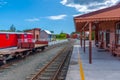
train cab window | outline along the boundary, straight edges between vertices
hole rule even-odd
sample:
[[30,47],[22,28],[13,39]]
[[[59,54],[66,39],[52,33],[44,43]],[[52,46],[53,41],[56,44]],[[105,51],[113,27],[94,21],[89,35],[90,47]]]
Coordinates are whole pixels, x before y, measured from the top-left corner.
[[9,37],[9,34],[6,34],[6,38],[8,41]]

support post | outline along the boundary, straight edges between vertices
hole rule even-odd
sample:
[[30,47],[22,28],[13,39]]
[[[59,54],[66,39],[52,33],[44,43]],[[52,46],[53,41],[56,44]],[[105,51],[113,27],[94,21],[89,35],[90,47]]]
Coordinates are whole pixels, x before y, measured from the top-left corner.
[[92,64],[92,23],[90,21],[89,26],[89,63]]
[[84,29],[84,54],[85,52],[85,27]]
[[35,35],[35,29],[33,29],[34,34],[33,32],[34,36],[35,41],[36,40]]
[[82,30],[80,36],[81,34],[80,39],[81,48],[82,48]]
[[98,35],[99,31],[98,33],[99,28],[99,24],[98,23],[94,25],[96,26],[95,29],[95,44],[98,48],[98,43],[99,37]]

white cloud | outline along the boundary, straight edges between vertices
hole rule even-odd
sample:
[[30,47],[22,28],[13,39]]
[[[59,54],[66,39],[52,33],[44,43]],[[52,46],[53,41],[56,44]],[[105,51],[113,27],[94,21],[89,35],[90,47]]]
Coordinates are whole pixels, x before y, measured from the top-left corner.
[[65,14],[61,15],[53,16],[46,17],[49,19],[54,20],[58,20],[63,19],[68,15],[63,15]]
[[0,7],[1,7],[6,4],[7,4],[7,2],[3,0],[0,0]]
[[73,17],[81,15],[82,14],[76,14],[74,15],[73,16]]
[[[89,1],[89,4],[85,3],[87,4],[83,4],[75,3],[74,0],[69,1],[71,0],[63,0],[60,2],[62,5],[66,5],[64,6],[75,8],[78,12],[85,13],[93,11],[104,8],[106,8],[106,7],[114,5],[120,1],[120,0],[104,0],[101,2],[96,2],[96,0],[94,2],[92,1],[93,2]],[[81,0],[79,0],[79,1],[80,1]]]
[[39,21],[39,18],[32,18],[30,19],[25,19],[25,21],[31,22],[35,22]]
[[62,3],[64,6],[67,2],[67,0],[63,0],[59,3]]

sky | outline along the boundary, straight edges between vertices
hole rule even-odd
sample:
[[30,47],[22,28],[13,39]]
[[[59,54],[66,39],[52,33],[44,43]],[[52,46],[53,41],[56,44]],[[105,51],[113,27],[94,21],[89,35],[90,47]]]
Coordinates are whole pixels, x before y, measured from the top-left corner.
[[0,0],[0,30],[8,30],[12,24],[16,27],[17,30],[22,30],[36,28],[41,28],[41,30],[45,30],[54,31],[55,34],[58,34],[62,32],[71,34],[70,33],[75,31],[75,28],[73,18],[78,15],[80,15],[101,9],[115,5],[119,3],[120,1],[120,0]]

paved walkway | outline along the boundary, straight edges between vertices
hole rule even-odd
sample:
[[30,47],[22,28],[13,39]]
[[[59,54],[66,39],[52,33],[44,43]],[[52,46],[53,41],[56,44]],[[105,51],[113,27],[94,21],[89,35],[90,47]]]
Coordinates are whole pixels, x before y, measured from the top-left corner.
[[[85,80],[120,80],[120,57],[113,57],[110,53],[105,51],[101,51],[95,47],[92,48],[92,50],[93,56],[92,54],[93,60],[92,59],[93,63],[91,64],[89,64],[89,49],[87,45],[86,46],[86,51],[84,54],[83,50],[84,49],[79,46],[79,41],[77,41],[74,46],[73,53],[72,55],[70,64],[68,72],[66,79],[67,80],[82,80],[81,77],[80,69],[81,69],[78,62],[78,53],[80,53],[80,57],[82,62],[82,66],[84,71]],[[88,42],[87,43],[88,45]]]

